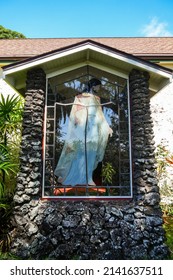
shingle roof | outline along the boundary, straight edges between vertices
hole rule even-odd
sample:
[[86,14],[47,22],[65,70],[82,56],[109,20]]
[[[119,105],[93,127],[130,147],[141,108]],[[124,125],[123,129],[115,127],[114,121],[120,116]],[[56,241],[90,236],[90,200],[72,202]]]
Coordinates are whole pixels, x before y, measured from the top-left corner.
[[64,66],[67,72],[67,66],[69,71],[75,67],[79,68],[80,67],[88,64],[92,66],[92,64],[97,65],[96,62],[97,60],[98,65],[102,65],[104,69],[108,69],[109,65],[113,72],[116,67],[121,74],[126,76],[134,67],[138,69],[142,69],[144,71],[148,71],[150,75],[150,85],[152,91],[158,91],[169,82],[172,77],[172,70],[153,63],[130,54],[104,44],[99,43],[90,39],[86,40],[80,41],[78,43],[72,44],[50,51],[46,53],[24,59],[8,65],[2,67],[4,76],[8,81],[8,77],[12,78],[16,88],[19,90],[25,85],[27,72],[30,68],[40,66],[47,74],[51,74],[53,68],[53,71],[58,68],[61,72]]
[[150,57],[173,57],[173,37],[117,37],[111,38],[50,38],[26,39],[0,39],[0,58],[27,58],[39,55],[57,49],[64,47],[70,46],[72,44],[78,43],[86,40],[87,39],[115,48],[121,51],[141,57],[145,58]]

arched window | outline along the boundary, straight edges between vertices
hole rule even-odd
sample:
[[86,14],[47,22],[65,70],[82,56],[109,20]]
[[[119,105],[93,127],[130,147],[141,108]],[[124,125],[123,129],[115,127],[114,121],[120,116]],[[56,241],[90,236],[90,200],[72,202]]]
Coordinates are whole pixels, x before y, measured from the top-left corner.
[[[128,80],[111,73],[89,66],[85,66],[75,70],[52,77],[47,80],[47,91],[45,111],[44,146],[43,187],[43,197],[48,198],[121,198],[127,198],[132,197],[131,147],[130,126],[130,112],[129,103]],[[89,93],[85,94],[88,90],[87,86],[89,81],[94,78],[101,82],[101,86],[98,92],[94,96]]]

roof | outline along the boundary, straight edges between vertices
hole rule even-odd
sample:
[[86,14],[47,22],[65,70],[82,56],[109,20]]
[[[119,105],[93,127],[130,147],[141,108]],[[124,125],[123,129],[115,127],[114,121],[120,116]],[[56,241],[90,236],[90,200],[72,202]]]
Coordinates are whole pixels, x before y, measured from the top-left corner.
[[49,38],[27,39],[0,39],[0,59],[10,59],[14,58],[19,59],[27,58],[35,56],[52,51],[53,50],[65,47],[91,39],[92,41],[103,44],[108,46],[142,58],[160,57],[169,58],[173,57],[173,37],[109,37],[111,38],[105,38]]
[[15,88],[18,90],[23,87],[26,80],[26,74],[28,70],[34,67],[41,67],[45,72],[48,76],[62,73],[62,71],[66,72],[70,71],[75,68],[79,68],[85,65],[89,65],[104,69],[110,71],[116,75],[118,73],[123,77],[127,77],[130,72],[134,67],[150,73],[150,89],[156,92],[160,89],[172,79],[172,71],[168,69],[155,64],[144,60],[127,53],[100,43],[96,42],[93,40],[84,40],[77,43],[48,52],[47,53],[31,57],[27,59],[2,67],[4,75],[7,80],[12,78]]

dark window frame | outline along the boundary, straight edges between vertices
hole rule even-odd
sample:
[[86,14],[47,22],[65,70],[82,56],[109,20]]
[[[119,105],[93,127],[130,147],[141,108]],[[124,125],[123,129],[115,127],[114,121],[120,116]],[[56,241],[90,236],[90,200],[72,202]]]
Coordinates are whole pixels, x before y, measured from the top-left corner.
[[[55,155],[55,134],[55,129],[57,120],[56,119],[56,102],[52,101],[54,102],[52,106],[47,103],[47,96],[49,92],[48,86],[49,84],[49,78],[47,80],[46,100],[45,113],[45,117],[44,138],[44,142],[43,167],[43,183],[42,198],[51,199],[55,200],[58,199],[92,199],[90,198],[97,199],[123,199],[127,198],[128,199],[133,197],[132,188],[132,167],[131,144],[131,135],[130,108],[129,84],[128,79],[123,78],[122,78],[117,75],[121,82],[123,80],[122,79],[126,80],[127,94],[127,100],[128,122],[128,130],[129,152],[129,160],[128,158],[129,164],[129,195],[106,195],[101,195],[97,193],[96,195],[89,195],[89,190],[88,188],[85,194],[86,195],[79,195],[78,196],[77,191],[75,195],[67,195],[66,188],[65,186],[63,195],[48,195],[45,193],[45,189],[52,189],[52,190],[57,188],[54,184],[54,183],[48,187],[49,186],[45,186],[46,169],[45,165],[48,158],[46,158],[46,149],[48,146],[54,155]],[[49,117],[50,125],[54,126],[54,132],[50,131],[48,132],[47,122],[48,118],[51,114],[53,118]],[[46,139],[48,135],[54,138],[51,145],[45,145],[47,144]],[[56,166],[55,165],[55,156],[51,158],[52,162],[52,165]],[[73,74],[73,71],[75,74],[75,70],[73,70],[64,74],[68,76],[69,73]],[[120,188],[122,191],[123,187],[124,186],[118,185],[120,186],[115,186],[116,189]],[[59,75],[56,76],[51,78],[52,80],[57,78],[61,76]],[[116,76],[115,74],[111,74],[111,70],[110,73],[108,73],[111,77]],[[103,71],[95,68],[96,75],[98,70],[98,72]],[[87,65],[86,67],[86,71],[90,71]],[[91,73],[89,74],[87,73],[88,77],[92,77]],[[109,189],[113,188],[113,186],[108,186],[108,190]],[[54,111],[53,115],[51,109],[52,108],[53,109],[54,107]],[[53,172],[53,169],[50,171]],[[117,82],[117,86],[118,88],[118,84]],[[106,186],[102,186],[103,188]],[[115,83],[114,86],[116,86]]]

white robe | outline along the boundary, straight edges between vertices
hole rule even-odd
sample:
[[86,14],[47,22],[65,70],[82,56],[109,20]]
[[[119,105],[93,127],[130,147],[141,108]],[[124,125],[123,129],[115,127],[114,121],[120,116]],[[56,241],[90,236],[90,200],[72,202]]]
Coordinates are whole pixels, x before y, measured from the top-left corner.
[[92,178],[93,172],[96,168],[99,162],[103,160],[104,155],[109,135],[112,135],[112,130],[109,126],[107,122],[103,113],[102,108],[100,104],[100,98],[92,94],[88,93],[84,93],[75,97],[74,103],[70,114],[67,135],[63,149],[54,173],[58,177],[58,181],[63,185],[75,186],[78,185],[95,185]]

